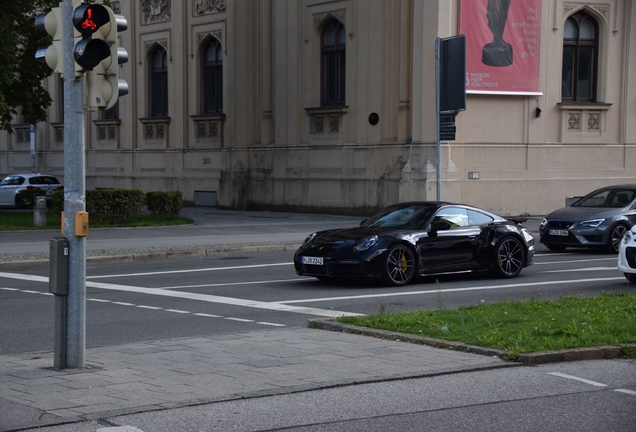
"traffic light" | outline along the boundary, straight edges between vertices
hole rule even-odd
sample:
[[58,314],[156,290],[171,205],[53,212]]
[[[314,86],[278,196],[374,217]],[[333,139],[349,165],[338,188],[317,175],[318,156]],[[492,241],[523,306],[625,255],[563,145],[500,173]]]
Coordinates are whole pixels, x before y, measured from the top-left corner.
[[82,72],[87,71],[91,71],[105,59],[111,55],[110,48],[101,35],[103,32],[102,28],[110,25],[110,16],[106,7],[98,4],[90,4],[82,3],[73,10],[72,21],[74,28],[79,32],[80,38],[74,47],[73,54],[76,64]]
[[35,20],[35,27],[46,32],[54,38],[51,46],[41,47],[36,51],[35,58],[39,61],[48,65],[56,73],[64,73],[64,54],[62,36],[62,8],[56,7],[49,12],[38,16]]
[[118,78],[118,65],[128,62],[128,55],[125,49],[117,46],[118,40],[118,32],[127,30],[127,20],[121,15],[116,15],[109,7],[93,4],[82,4],[74,10],[73,24],[83,38],[75,46],[74,54],[76,62],[86,73],[86,79],[87,107],[94,110],[99,108],[110,109],[115,105],[119,97],[128,94],[128,86],[126,82]]

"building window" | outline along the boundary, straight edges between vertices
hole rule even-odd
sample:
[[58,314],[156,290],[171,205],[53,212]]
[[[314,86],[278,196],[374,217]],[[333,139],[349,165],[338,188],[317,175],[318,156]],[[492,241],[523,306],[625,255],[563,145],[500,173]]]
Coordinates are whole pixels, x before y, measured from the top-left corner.
[[577,12],[566,20],[564,28],[562,76],[562,101],[568,101],[587,102],[596,101],[596,90],[598,55],[598,24],[591,16],[584,12]]
[[338,21],[333,19],[327,23],[322,32],[321,39],[321,106],[345,106],[345,68],[346,36],[345,27]]
[[107,110],[104,110],[102,115],[102,119],[107,120],[119,119],[119,101],[117,101],[113,107]]
[[210,38],[208,42],[204,47],[203,52],[202,70],[203,86],[203,109],[205,114],[219,113],[223,111],[223,52],[221,44],[216,38]]
[[162,47],[157,45],[150,55],[150,75],[149,79],[150,89],[150,113],[152,117],[168,117],[168,90],[167,51]]

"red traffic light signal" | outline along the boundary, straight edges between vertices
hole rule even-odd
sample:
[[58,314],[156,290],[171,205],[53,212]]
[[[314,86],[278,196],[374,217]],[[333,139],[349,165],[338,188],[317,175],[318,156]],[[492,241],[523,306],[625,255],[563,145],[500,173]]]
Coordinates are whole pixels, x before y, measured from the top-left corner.
[[98,4],[82,4],[74,9],[72,19],[74,27],[85,37],[89,37],[105,24],[109,23],[110,19],[107,9],[103,6]]

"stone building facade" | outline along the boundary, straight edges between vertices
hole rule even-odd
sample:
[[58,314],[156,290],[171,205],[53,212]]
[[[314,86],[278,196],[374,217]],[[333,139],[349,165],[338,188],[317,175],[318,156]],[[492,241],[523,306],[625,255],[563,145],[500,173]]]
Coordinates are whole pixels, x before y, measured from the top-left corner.
[[[198,204],[242,208],[366,213],[394,202],[437,199],[436,82],[436,39],[457,35],[471,24],[473,17],[466,16],[467,2],[507,3],[489,0],[111,0],[114,10],[127,18],[129,29],[119,35],[131,58],[119,72],[131,89],[110,112],[89,112],[86,118],[86,189],[115,187],[183,191],[185,200]],[[579,195],[606,184],[634,182],[636,175],[635,141],[636,81],[629,73],[636,58],[636,21],[631,0],[513,0],[530,4],[526,11],[535,23],[524,30],[536,49],[536,89],[518,91],[468,91],[465,110],[458,114],[456,141],[440,142],[441,199],[474,204],[505,215],[542,214],[563,205],[567,196]],[[60,76],[53,75],[45,82],[54,100],[47,123],[35,125],[35,170],[63,177],[63,87]],[[28,126],[17,116],[13,136],[0,131],[0,174],[32,171]],[[513,42],[514,62],[521,55]],[[492,16],[481,20],[492,28]]]

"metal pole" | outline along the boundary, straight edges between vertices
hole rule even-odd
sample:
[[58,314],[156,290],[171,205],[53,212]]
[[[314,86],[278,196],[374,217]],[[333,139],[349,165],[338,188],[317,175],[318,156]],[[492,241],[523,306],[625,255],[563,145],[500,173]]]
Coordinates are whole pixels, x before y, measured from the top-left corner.
[[75,216],[78,211],[85,211],[85,141],[84,118],[84,77],[75,77],[75,62],[73,54],[74,42],[74,30],[72,24],[73,0],[62,0],[64,63],[64,235],[68,240],[69,246],[67,317],[66,366],[74,368],[85,367],[86,323],[86,250],[85,237],[75,237]]
[[440,74],[441,50],[441,40],[438,36],[436,40],[436,47],[435,51],[436,65],[435,69],[436,83],[436,199],[441,201],[441,157],[440,134],[440,115],[441,97],[440,84],[441,78]]

